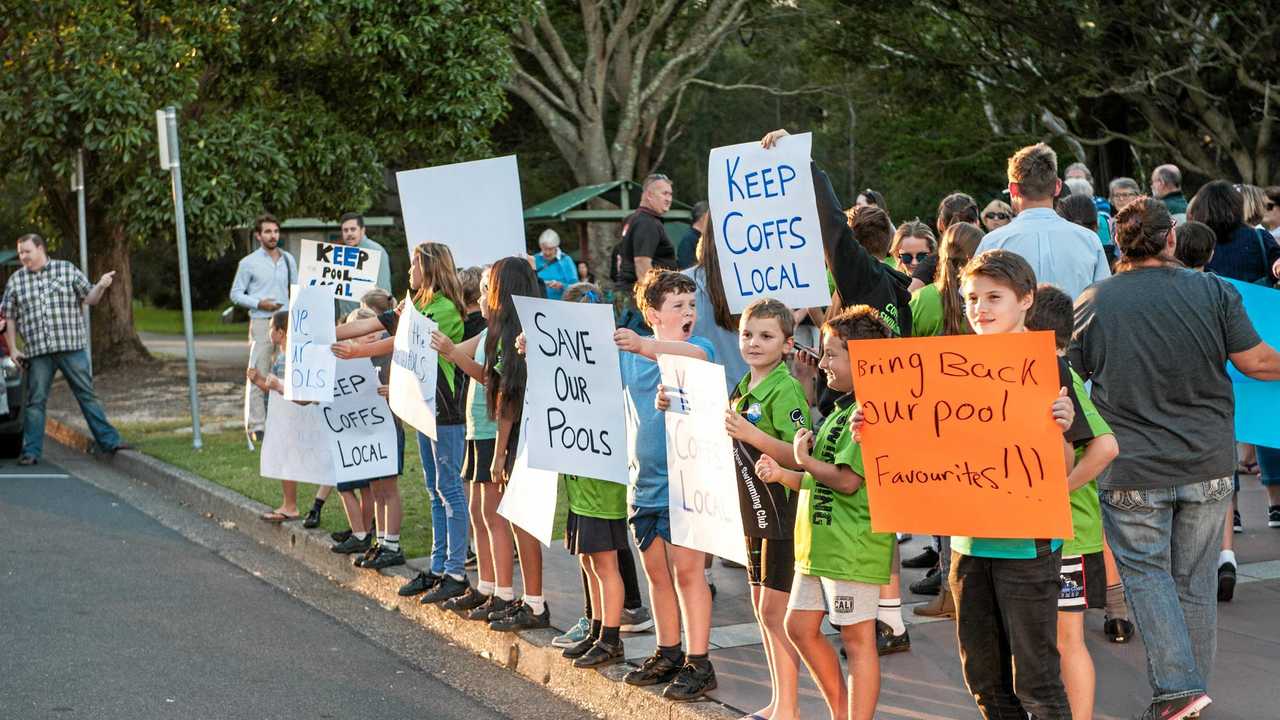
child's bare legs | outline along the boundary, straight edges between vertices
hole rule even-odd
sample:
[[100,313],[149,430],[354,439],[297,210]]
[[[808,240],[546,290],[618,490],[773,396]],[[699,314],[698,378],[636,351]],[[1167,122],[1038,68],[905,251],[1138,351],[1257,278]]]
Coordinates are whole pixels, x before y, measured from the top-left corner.
[[[658,647],[678,646],[680,642],[680,617],[672,574],[668,561],[668,546],[662,538],[656,537],[648,548],[642,551],[642,563],[649,588],[655,624],[655,631]],[[697,570],[700,576],[703,569],[700,564]]]
[[1092,720],[1095,691],[1095,672],[1093,663],[1084,639],[1084,612],[1061,612],[1057,613],[1057,643],[1060,659],[1062,678],[1068,698],[1073,720]]
[[[845,720],[847,713],[847,693],[845,682],[835,650],[822,634],[821,626],[826,613],[822,611],[788,609],[784,622],[786,634],[811,674],[828,706],[832,720]],[[872,636],[872,655],[875,655],[874,640]]]
[[848,711],[847,716],[849,720],[872,720],[877,703],[880,687],[880,668],[876,642],[875,625],[874,621],[864,621],[851,626],[844,626],[839,629],[848,657],[849,676],[848,681]]
[[587,561],[587,577],[593,588],[592,607],[592,617],[601,621],[604,627],[616,628],[620,626],[624,600],[624,588],[617,560],[619,553],[615,550],[596,553],[585,556]]
[[670,555],[680,608],[680,618],[684,622],[689,655],[706,655],[708,651],[711,620],[711,597],[704,570],[707,556],[704,552],[670,544]]
[[359,534],[363,534],[367,532],[360,500],[356,496],[354,491],[340,491],[339,494],[349,525],[353,533]]
[[592,618],[597,622],[602,621],[602,592],[599,580],[592,571],[590,556],[582,553],[579,557],[580,567],[584,571],[587,582],[587,589],[588,601],[590,605]]
[[773,720],[791,720],[798,717],[798,669],[800,661],[799,654],[786,636],[785,623],[789,594],[761,586],[752,587],[753,606],[762,632],[767,662],[769,666],[772,692],[770,705],[754,714]]
[[288,516],[294,516],[298,515],[297,502],[297,481],[281,480],[282,487],[283,499],[281,504],[275,511],[281,514]]
[[376,505],[375,496],[372,490],[372,481],[370,485],[360,490],[359,495],[362,524],[366,531],[372,532],[374,527],[374,520],[376,509]]
[[512,525],[519,554],[523,587],[523,595],[527,597],[541,597],[543,593],[542,582],[542,549],[540,541],[519,527]]
[[329,497],[333,490],[333,486],[325,485],[321,485],[317,490],[315,497],[318,500],[324,501]]
[[495,588],[510,589],[513,584],[513,538],[510,524],[496,513],[501,499],[504,486],[497,483],[478,483],[482,494],[481,512],[491,555],[491,561],[495,576]]
[[468,502],[470,514],[470,522],[474,539],[477,558],[477,572],[481,583],[494,583],[493,557],[488,534],[486,530],[483,509],[483,498],[482,487],[485,483],[471,482],[468,489]]
[[403,510],[398,485],[398,476],[391,476],[371,483],[375,498],[378,504],[377,527],[388,535],[398,536],[401,528]]

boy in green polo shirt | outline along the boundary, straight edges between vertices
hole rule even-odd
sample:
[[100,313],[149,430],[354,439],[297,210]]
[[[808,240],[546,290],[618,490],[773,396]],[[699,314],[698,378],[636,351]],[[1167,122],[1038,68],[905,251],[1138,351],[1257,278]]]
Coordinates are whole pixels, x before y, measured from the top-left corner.
[[[1067,477],[1075,537],[1063,543],[1057,621],[1057,645],[1061,659],[1062,678],[1074,718],[1092,718],[1096,684],[1094,667],[1084,639],[1084,611],[1088,608],[1100,608],[1106,606],[1107,590],[1102,522],[1096,479],[1118,455],[1119,449],[1113,433],[1093,404],[1080,377],[1071,369],[1072,392],[1082,411],[1088,433],[1074,440],[1075,464]],[[1074,320],[1073,302],[1065,292],[1051,284],[1042,284],[1036,289],[1035,302],[1025,321],[1029,330],[1053,330],[1059,357],[1064,357],[1072,335]]]
[[[848,350],[849,340],[889,338],[895,335],[873,308],[861,305],[846,308],[823,325],[823,354],[819,364],[831,389],[842,394],[816,434],[804,429],[796,431],[792,446],[794,462],[803,472],[786,469],[767,453],[756,464],[756,474],[768,483],[780,483],[799,492],[795,531],[795,573],[784,627],[819,687],[833,717],[871,720],[878,700],[880,677],[875,624],[879,608],[880,586],[890,580],[895,534],[872,532],[860,449],[850,432],[850,421],[857,407]],[[847,685],[834,649],[822,634],[821,625],[824,614],[838,628],[849,659],[849,676]]]
[[562,651],[565,658],[573,659],[575,667],[586,668],[599,667],[623,660],[623,644],[620,638],[620,629],[624,600],[624,588],[618,561],[619,552],[630,552],[627,530],[627,485],[603,480],[563,474],[569,506],[566,522],[565,544],[570,553],[579,556],[581,567],[587,579],[592,628],[586,638]]
[[784,621],[794,574],[793,534],[797,494],[789,491],[782,485],[763,482],[755,475],[755,465],[763,453],[788,468],[798,469],[791,444],[797,431],[809,428],[809,407],[803,387],[791,374],[784,357],[794,348],[795,315],[783,303],[772,299],[759,299],[746,308],[740,318],[739,349],[749,370],[733,390],[731,406],[726,415],[726,430],[732,441],[742,521],[748,553],[748,577],[751,588],[753,608],[760,628],[772,687],[771,703],[753,715],[766,718],[797,718],[799,656],[785,634]]
[[[957,640],[966,684],[984,717],[1034,717],[1040,720],[1071,720],[1071,711],[1063,685],[1057,638],[1057,608],[1060,592],[1061,539],[1012,539],[953,536],[949,583],[956,603]],[[1030,265],[1020,255],[1004,250],[991,250],[975,256],[960,273],[967,318],[976,334],[1025,332],[1025,316],[1035,300],[1036,277]],[[1072,385],[1067,363],[1059,358],[1060,393],[1051,406],[1052,416],[1064,433],[1064,452],[1070,452],[1070,443],[1088,436],[1088,426],[1067,389]]]

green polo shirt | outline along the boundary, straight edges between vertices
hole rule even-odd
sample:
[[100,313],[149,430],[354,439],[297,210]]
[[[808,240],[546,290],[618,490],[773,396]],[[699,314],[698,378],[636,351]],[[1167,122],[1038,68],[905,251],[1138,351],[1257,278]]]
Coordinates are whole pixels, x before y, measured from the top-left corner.
[[[448,337],[455,343],[461,342],[463,336],[464,326],[462,315],[452,301],[442,293],[433,293],[431,300],[424,306],[418,307],[415,301],[415,306],[422,314],[436,323],[440,332]],[[438,364],[451,393],[456,391],[456,384],[457,380],[454,363],[446,359],[443,355],[438,355]]]
[[[809,406],[802,386],[790,373],[784,360],[778,363],[754,388],[750,388],[751,374],[747,373],[734,389],[732,407],[768,436],[790,443],[799,429],[810,427]],[[755,464],[761,454],[762,449],[734,440],[734,457],[744,531],[748,537],[790,539],[793,533],[797,495],[781,484],[761,482],[755,474]]]
[[[1096,477],[1070,493],[1070,501],[1075,538],[1063,542],[1063,556],[1083,555],[1100,552],[1103,548],[1103,536],[1101,512]],[[1089,442],[1100,436],[1112,434],[1112,430],[1101,416],[1085,389],[1083,381],[1072,368],[1072,389],[1082,409],[1090,435],[1075,439],[1075,458],[1077,462],[1083,455]]]
[[570,510],[580,516],[610,520],[625,519],[627,515],[627,485],[603,480],[572,475],[562,474],[565,484]]
[[912,319],[912,336],[917,337],[929,337],[943,335],[943,307],[941,294],[936,284],[930,283],[918,289],[913,293],[909,303]]
[[[839,493],[817,482],[811,474],[805,472],[801,485],[795,531],[796,571],[808,575],[880,585],[889,582],[895,538],[894,533],[877,533],[871,531],[871,518],[865,483],[852,494]],[[848,423],[857,406],[852,393],[837,399],[835,409],[823,422],[816,435],[812,457],[827,463],[848,467],[861,476],[864,472],[860,446],[854,441]]]

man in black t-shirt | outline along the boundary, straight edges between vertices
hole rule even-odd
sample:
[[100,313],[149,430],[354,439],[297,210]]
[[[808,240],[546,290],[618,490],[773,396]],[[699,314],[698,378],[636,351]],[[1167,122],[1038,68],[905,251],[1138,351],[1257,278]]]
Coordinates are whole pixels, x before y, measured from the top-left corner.
[[635,283],[653,267],[676,270],[676,249],[668,237],[661,218],[670,208],[672,203],[672,183],[666,175],[652,174],[645,178],[639,209],[624,221],[622,239],[615,262],[614,275],[616,295],[621,296],[624,309],[635,308],[633,293]]

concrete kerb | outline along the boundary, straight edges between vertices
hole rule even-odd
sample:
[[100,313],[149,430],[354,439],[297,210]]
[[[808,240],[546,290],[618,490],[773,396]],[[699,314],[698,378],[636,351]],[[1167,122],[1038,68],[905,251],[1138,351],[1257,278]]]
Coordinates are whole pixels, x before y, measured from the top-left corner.
[[[337,583],[377,601],[385,609],[398,612],[451,643],[467,649],[550,690],[563,697],[606,718],[667,718],[671,720],[731,720],[742,715],[719,703],[708,701],[677,705],[661,698],[656,688],[635,688],[620,680],[632,666],[622,663],[597,672],[574,668],[549,641],[558,633],[550,629],[509,634],[491,631],[484,624],[464,620],[453,614],[397,594],[398,587],[414,573],[406,567],[392,568],[376,573],[355,569],[347,556],[330,553],[331,542],[326,531],[303,529],[297,522],[277,525],[261,522],[260,515],[271,508],[177,467],[133,450],[122,450],[112,458],[97,457],[98,462],[106,463],[191,508],[299,561]],[[80,430],[52,418],[46,418],[46,435],[71,448],[88,454],[93,446],[92,439]]]

